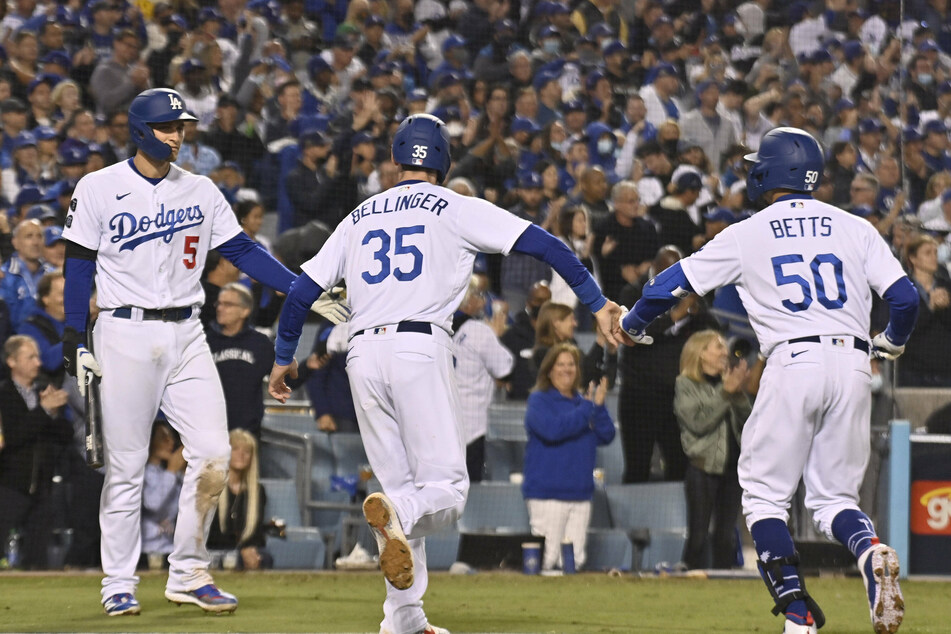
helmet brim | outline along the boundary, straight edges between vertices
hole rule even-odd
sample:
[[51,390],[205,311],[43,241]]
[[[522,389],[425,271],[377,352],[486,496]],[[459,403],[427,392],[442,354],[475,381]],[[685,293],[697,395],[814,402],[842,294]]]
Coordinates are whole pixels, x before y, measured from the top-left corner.
[[754,162],[754,163],[759,161],[758,153],[754,152],[749,154],[744,155],[743,159],[750,162]]

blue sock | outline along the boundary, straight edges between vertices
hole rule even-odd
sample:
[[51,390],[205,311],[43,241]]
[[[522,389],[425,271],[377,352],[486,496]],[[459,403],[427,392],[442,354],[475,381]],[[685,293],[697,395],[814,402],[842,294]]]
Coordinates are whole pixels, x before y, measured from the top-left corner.
[[857,559],[867,550],[879,542],[872,522],[862,511],[854,509],[848,509],[840,512],[833,519],[831,529],[835,538],[848,548]]
[[[750,529],[760,562],[766,566],[773,560],[793,556],[796,551],[788,528],[782,520],[771,518],[755,522]],[[785,595],[801,588],[797,566],[787,564],[780,567],[782,579],[776,579],[768,569],[760,568],[765,583],[773,588],[780,599]],[[806,624],[808,609],[804,600],[794,600],[783,611],[789,619],[800,624]]]

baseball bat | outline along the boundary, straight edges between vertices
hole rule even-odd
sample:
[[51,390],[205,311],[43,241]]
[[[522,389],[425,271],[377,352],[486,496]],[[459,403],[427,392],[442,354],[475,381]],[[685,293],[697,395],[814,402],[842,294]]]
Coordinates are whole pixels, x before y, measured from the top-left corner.
[[[92,468],[101,468],[104,464],[104,457],[102,433],[102,417],[100,387],[101,378],[90,373],[86,383],[86,399],[85,434],[86,464]],[[90,334],[88,344],[92,353],[92,338]]]

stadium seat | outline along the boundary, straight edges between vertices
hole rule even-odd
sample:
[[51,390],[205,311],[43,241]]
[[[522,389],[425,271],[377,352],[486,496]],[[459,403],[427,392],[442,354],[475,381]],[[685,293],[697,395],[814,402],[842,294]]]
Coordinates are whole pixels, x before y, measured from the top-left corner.
[[683,547],[686,537],[686,502],[682,482],[653,482],[640,484],[608,485],[606,490],[612,519],[615,527],[625,530],[637,542],[636,534],[646,529],[649,533],[649,541],[643,551],[643,558],[640,564],[640,569],[653,569],[656,564],[663,562],[673,565],[681,560]]
[[294,447],[283,442],[278,443],[269,438],[267,432],[263,430],[259,453],[259,469],[262,477],[277,479],[297,478],[300,462],[302,458],[303,446]]
[[487,439],[485,446],[485,458],[486,466],[485,479],[492,481],[509,481],[511,473],[522,473],[524,465],[525,441],[493,439]]
[[524,419],[525,420],[526,403],[492,403],[489,407],[489,419],[486,439],[517,441],[527,441],[527,435]]
[[436,534],[425,536],[425,548],[428,570],[447,570],[457,561],[460,541],[460,533],[457,524],[453,525]]
[[310,473],[311,499],[315,499],[316,494],[329,491],[331,487],[331,478],[335,473],[335,463],[333,449],[331,442],[330,434],[323,432],[315,432],[308,435],[312,453]]
[[530,533],[530,526],[527,508],[519,485],[505,482],[483,482],[471,484],[465,509],[459,521],[459,531],[463,533]]
[[321,569],[325,567],[326,559],[326,547],[319,529],[312,527],[287,527],[284,538],[269,535],[266,539],[266,549],[273,557],[273,568],[278,569]]
[[630,537],[626,531],[618,529],[605,529],[589,528],[587,535],[586,554],[587,558],[584,568],[586,570],[607,570],[616,569],[624,571],[631,570],[634,549]]
[[348,433],[336,432],[329,435],[334,461],[334,474],[339,476],[356,475],[360,473],[362,467],[369,463],[360,433]]
[[284,520],[287,527],[302,527],[302,515],[297,486],[294,479],[281,479],[261,478],[260,482],[266,491],[267,501],[262,521],[266,523],[273,518],[279,518]]
[[603,470],[603,485],[622,484],[625,467],[623,449],[619,431],[613,440],[610,444],[598,447],[595,466]]
[[267,411],[262,421],[262,427],[266,427],[271,428],[298,433],[312,433],[317,431],[317,426],[313,416],[309,413],[303,412],[281,412]]
[[581,353],[582,357],[587,353],[596,342],[596,333],[588,331],[576,330],[574,336],[575,341]]

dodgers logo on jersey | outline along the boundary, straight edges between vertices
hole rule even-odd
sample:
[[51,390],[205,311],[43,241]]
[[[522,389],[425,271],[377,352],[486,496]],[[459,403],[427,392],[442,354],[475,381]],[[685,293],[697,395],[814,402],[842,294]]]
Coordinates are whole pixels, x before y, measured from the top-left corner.
[[139,245],[145,242],[161,238],[165,243],[170,243],[175,234],[186,229],[202,224],[204,216],[198,204],[182,208],[167,208],[161,203],[160,210],[153,216],[143,216],[139,218],[128,212],[121,212],[113,216],[109,222],[109,228],[116,233],[109,239],[113,243],[123,242],[119,250],[133,250]]

